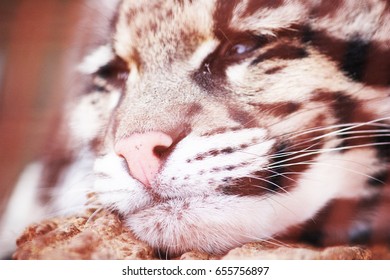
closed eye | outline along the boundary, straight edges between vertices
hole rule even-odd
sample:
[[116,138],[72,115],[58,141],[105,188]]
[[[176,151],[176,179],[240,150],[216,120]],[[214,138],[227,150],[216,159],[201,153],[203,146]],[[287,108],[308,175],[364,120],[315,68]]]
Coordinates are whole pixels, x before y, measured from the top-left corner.
[[114,58],[105,65],[100,67],[95,73],[96,76],[104,80],[110,85],[114,86],[115,87],[123,87],[128,77],[129,71],[128,64],[123,59],[118,56],[115,56]]
[[254,51],[267,44],[270,40],[265,36],[248,35],[241,38],[239,37],[235,39],[226,41],[221,48],[220,55],[227,59],[241,59],[245,58],[249,55]]

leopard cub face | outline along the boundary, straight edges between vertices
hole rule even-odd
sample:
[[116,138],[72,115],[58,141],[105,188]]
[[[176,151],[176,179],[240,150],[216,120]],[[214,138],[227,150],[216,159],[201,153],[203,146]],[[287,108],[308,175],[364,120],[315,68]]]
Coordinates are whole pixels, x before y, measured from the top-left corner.
[[368,1],[364,7],[352,1],[339,1],[333,6],[326,1],[173,1],[155,1],[141,2],[125,0],[118,5],[107,42],[87,56],[79,67],[80,72],[91,80],[90,91],[77,97],[69,117],[70,133],[78,149],[86,149],[92,154],[94,179],[90,191],[102,207],[119,212],[127,225],[138,237],[158,249],[173,254],[191,250],[220,253],[246,242],[273,238],[315,217],[318,212],[334,200],[367,198],[380,195],[381,190],[373,185],[386,182],[389,168],[390,101],[388,71],[390,58],[388,29],[389,7],[386,1]]

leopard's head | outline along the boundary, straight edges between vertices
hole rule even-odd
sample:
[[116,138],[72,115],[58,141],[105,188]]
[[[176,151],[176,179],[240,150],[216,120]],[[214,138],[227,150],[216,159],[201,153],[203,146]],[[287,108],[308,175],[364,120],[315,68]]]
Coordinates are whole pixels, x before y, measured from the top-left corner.
[[260,1],[256,0],[212,1],[138,1],[123,0],[117,8],[108,42],[96,50],[84,60],[79,70],[91,77],[91,90],[77,98],[71,117],[74,137],[89,147],[97,155],[94,166],[95,182],[92,191],[103,206],[119,212],[130,229],[140,238],[155,247],[173,253],[194,249],[218,253],[248,241],[267,239],[309,219],[335,198],[364,197],[379,192],[371,183],[376,174],[389,170],[389,119],[390,115],[389,76],[389,6],[387,1],[335,1]]

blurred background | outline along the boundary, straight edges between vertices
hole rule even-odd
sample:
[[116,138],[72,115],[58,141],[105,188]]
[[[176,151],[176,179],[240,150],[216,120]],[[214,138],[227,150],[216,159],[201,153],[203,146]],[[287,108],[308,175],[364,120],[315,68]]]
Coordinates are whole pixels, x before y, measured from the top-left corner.
[[27,163],[35,159],[43,147],[50,123],[55,121],[55,114],[62,102],[62,98],[68,87],[65,77],[72,59],[71,58],[75,49],[70,47],[75,39],[81,12],[80,6],[85,4],[80,0],[0,0],[0,214],[4,212],[5,203],[11,193],[12,187],[17,180],[19,174]]

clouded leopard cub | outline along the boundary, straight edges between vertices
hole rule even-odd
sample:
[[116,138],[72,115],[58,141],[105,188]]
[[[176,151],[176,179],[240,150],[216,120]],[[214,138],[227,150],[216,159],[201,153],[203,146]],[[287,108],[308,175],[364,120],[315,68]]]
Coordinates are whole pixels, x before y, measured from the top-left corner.
[[390,146],[390,5],[386,0],[354,1],[288,0],[162,0],[144,1],[125,0],[116,2],[107,32],[100,40],[102,44],[91,51],[77,68],[84,85],[82,92],[72,93],[63,113],[63,123],[47,154],[40,161],[29,166],[18,185],[3,224],[3,238],[9,232],[17,233],[33,219],[39,219],[49,214],[81,211],[93,196],[91,206],[102,207],[119,213],[128,227],[140,238],[159,250],[174,254],[194,249],[212,253],[220,253],[246,242],[287,237],[320,245],[390,240],[389,192]]

